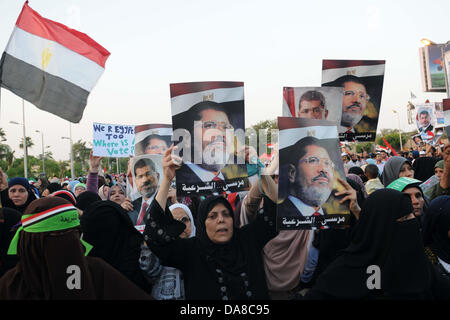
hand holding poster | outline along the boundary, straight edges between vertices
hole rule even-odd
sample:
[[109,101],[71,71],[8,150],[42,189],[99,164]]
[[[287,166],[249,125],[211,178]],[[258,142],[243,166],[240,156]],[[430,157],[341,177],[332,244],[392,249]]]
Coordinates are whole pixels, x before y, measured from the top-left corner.
[[323,60],[322,73],[322,86],[341,87],[344,89],[343,95],[341,125],[339,129],[339,137],[341,141],[375,141],[378,121],[380,111],[385,65],[385,60]]
[[279,117],[278,121],[279,133],[279,193],[277,211],[277,226],[278,230],[297,229],[312,229],[339,228],[348,225],[350,216],[348,206],[338,203],[342,197],[336,197],[335,193],[344,189],[338,178],[346,181],[343,164],[341,159],[337,127],[335,123],[329,121],[321,120]]
[[177,196],[196,194],[216,194],[236,192],[248,189],[248,177],[244,154],[245,139],[244,104],[244,90],[242,82],[195,82],[191,83],[170,84],[173,131],[174,129],[173,139],[178,148],[176,155],[183,159],[183,163],[176,173]]
[[129,157],[130,155],[134,155],[134,126],[126,125],[105,124],[99,123],[93,123],[93,156],[112,157]]

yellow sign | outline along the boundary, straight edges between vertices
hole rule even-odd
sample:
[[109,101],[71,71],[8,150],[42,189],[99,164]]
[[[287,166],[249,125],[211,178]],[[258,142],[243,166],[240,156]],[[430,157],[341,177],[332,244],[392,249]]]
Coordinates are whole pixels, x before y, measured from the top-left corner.
[[42,55],[42,68],[45,69],[48,67],[52,54],[49,48],[47,48],[43,50]]

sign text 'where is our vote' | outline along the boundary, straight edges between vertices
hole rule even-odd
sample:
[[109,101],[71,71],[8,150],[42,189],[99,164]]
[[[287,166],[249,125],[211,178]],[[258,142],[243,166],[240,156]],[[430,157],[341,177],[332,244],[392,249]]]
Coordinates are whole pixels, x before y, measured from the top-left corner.
[[93,125],[93,153],[95,156],[116,157],[125,157],[134,156],[135,126],[107,124],[95,123]]

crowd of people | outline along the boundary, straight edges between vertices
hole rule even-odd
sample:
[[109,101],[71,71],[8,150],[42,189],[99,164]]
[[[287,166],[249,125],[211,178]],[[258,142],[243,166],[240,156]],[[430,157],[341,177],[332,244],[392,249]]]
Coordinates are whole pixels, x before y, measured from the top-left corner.
[[[72,180],[42,175],[35,184],[22,177],[9,178],[1,170],[0,263],[0,299],[143,299],[166,300],[222,300],[397,299],[450,299],[450,142],[442,148],[437,148],[427,155],[414,151],[394,156],[385,151],[357,154],[343,149],[342,158],[347,179],[343,181],[345,200],[351,214],[350,226],[340,229],[296,230],[277,230],[276,221],[278,194],[278,152],[261,174],[262,167],[248,165],[250,187],[248,191],[208,196],[177,197],[172,183],[180,162],[173,153],[173,146],[163,152],[161,175],[151,174],[147,164],[135,169],[144,171],[141,196],[139,203],[127,197],[127,174],[105,174],[99,169],[102,158],[90,155],[89,170],[84,177]],[[371,265],[380,268],[379,279],[370,287],[368,269]]]

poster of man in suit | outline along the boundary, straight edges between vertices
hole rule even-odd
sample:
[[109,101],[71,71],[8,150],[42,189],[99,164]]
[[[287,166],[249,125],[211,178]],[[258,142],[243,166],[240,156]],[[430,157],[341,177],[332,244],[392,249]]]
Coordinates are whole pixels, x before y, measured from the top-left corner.
[[176,180],[177,196],[187,196],[191,194],[220,194],[240,191],[248,189],[248,176],[245,161],[244,149],[245,143],[244,106],[244,87],[242,82],[194,82],[186,83],[170,84],[172,120],[174,134],[173,140],[183,161],[180,167],[176,172]]
[[277,226],[279,230],[292,229],[324,229],[332,227],[343,227],[348,224],[349,214],[348,208],[339,203],[339,197],[335,197],[335,193],[341,191],[343,187],[338,180],[338,177],[344,180],[345,176],[343,164],[340,158],[340,152],[338,135],[336,123],[324,120],[278,117],[279,131],[279,154],[280,158],[279,181],[279,193],[277,211]]
[[341,122],[339,128],[339,137],[341,141],[375,141],[378,122],[380,112],[385,66],[385,60],[323,60],[322,67],[322,86],[337,87],[343,88],[342,112]]

